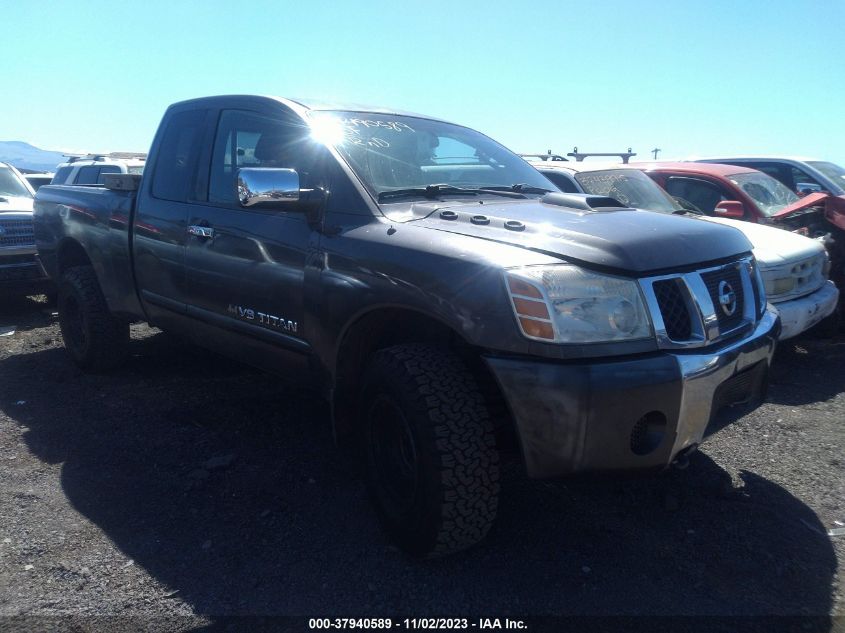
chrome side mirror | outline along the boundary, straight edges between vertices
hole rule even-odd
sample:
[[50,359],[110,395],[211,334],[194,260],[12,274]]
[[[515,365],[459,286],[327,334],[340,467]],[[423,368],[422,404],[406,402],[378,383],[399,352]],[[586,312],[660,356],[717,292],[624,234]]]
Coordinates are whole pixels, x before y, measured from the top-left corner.
[[238,170],[237,187],[238,198],[242,207],[249,208],[258,206],[271,207],[279,206],[300,201],[300,185],[298,173],[294,169],[272,168],[243,168]]

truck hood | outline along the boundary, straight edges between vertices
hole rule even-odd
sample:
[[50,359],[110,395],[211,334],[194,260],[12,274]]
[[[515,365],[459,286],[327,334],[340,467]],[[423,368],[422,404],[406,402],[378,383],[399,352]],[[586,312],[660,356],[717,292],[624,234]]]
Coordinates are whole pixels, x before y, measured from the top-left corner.
[[752,244],[754,255],[763,269],[810,257],[824,251],[824,247],[819,241],[780,228],[725,218],[698,216],[700,220],[732,227],[742,232]]
[[603,207],[576,209],[549,201],[559,200],[563,194],[550,194],[541,199],[498,201],[482,200],[416,204],[404,213],[385,213],[393,221],[412,222],[417,226],[513,245],[572,261],[629,274],[682,268],[731,257],[751,251],[752,245],[737,229],[674,215],[668,215],[620,207]]
[[830,197],[829,194],[817,192],[805,196],[792,204],[785,207],[770,217],[775,218],[781,218],[802,210],[804,210],[816,206],[824,206],[825,199]]
[[839,228],[845,230],[845,196],[834,196],[827,193],[818,192],[807,195],[771,216],[772,221],[778,222],[792,216],[810,212],[814,207],[823,213],[827,220]]
[[0,196],[0,213],[9,212],[32,212],[33,208],[33,199],[29,197],[7,196]]

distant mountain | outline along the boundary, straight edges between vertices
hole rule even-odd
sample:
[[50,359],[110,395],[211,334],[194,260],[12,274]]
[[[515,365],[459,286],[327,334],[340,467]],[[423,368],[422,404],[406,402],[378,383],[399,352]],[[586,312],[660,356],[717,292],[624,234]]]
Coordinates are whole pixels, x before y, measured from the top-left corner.
[[15,168],[42,171],[55,171],[57,165],[67,160],[61,152],[43,150],[21,141],[0,141],[0,161],[12,164]]

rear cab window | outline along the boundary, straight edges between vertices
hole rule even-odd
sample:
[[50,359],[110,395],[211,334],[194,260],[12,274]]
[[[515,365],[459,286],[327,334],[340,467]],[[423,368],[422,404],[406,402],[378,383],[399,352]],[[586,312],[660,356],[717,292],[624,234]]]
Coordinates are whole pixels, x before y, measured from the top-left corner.
[[179,111],[171,114],[159,146],[152,176],[151,195],[158,199],[179,202],[184,202],[194,197],[192,189],[197,163],[201,152],[208,110],[203,109]]

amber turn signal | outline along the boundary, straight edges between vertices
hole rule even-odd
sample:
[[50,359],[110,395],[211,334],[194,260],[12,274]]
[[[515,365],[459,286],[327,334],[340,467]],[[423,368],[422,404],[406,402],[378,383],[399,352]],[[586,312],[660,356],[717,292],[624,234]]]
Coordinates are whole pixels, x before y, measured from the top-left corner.
[[520,295],[531,298],[543,300],[543,296],[539,289],[526,281],[510,276],[509,275],[508,281],[509,290],[512,295]]
[[550,318],[545,301],[534,301],[522,298],[514,297],[513,300],[516,313],[520,316],[526,316],[546,320],[550,320]]
[[523,332],[528,336],[541,339],[554,340],[554,331],[550,322],[534,320],[525,318],[520,318],[519,321]]

